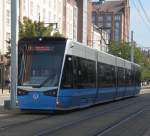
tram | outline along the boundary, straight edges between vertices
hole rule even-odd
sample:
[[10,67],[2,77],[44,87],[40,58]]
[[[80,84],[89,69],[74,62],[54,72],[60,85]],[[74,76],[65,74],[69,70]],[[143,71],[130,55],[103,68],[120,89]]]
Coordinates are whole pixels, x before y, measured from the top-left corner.
[[50,111],[61,110],[69,110],[88,107],[95,104],[122,99],[126,97],[130,97],[138,95],[140,91],[140,66],[136,64],[112,55],[99,51],[93,49],[87,46],[80,43],[76,42],[63,38],[44,37],[40,38],[37,37],[33,38],[26,38],[19,41],[18,48],[18,74],[17,95],[18,105],[20,110],[46,110]]

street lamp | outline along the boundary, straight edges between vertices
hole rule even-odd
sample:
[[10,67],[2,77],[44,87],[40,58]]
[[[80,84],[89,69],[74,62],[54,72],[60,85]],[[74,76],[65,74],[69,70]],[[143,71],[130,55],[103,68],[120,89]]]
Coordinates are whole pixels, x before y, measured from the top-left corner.
[[108,44],[103,36],[102,32],[104,31],[102,30],[108,30],[112,28],[108,27],[104,27],[102,26],[97,28],[100,30],[101,39],[105,42],[106,45],[110,45],[110,41],[109,40]]
[[53,26],[53,29],[51,33],[51,35],[53,35],[58,32],[59,32],[58,27],[58,23],[45,23],[43,24],[48,24],[56,27],[54,28]]
[[[52,22],[47,23],[43,22],[43,24],[45,24],[46,26],[46,24],[53,27],[53,29],[51,33],[52,33],[52,35],[55,33],[59,32],[58,29],[58,23],[54,22],[56,23],[50,23]],[[40,30],[40,21],[41,23],[40,18],[40,12],[39,15],[39,32]],[[41,32],[40,35],[41,37]],[[55,29],[54,27],[55,25]]]

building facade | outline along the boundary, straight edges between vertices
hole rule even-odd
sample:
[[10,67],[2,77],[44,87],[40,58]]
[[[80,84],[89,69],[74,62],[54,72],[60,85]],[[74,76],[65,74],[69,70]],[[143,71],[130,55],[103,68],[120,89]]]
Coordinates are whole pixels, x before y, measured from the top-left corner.
[[11,24],[11,17],[10,6],[11,0],[1,0],[0,3],[0,54],[2,55],[6,53],[9,42],[7,41],[10,41],[10,36],[11,26],[10,28]]
[[93,14],[92,12],[93,22],[94,24],[102,29],[103,29],[109,33],[109,40],[112,41],[123,41],[128,42],[129,40],[129,28],[130,14],[129,1],[127,0],[117,0],[115,1],[107,1],[103,3],[95,2],[93,2]]
[[39,20],[44,22],[45,23],[58,23],[58,29],[61,34],[63,30],[63,1],[61,0],[37,0],[39,1],[35,0],[20,0],[19,3],[19,11],[20,21],[22,21],[25,16],[33,20],[34,21],[39,21]]
[[64,11],[63,16],[64,14],[63,20],[64,18],[63,29],[63,35],[66,37],[75,41],[77,41],[77,27],[78,23],[77,25],[78,15],[78,9],[76,0],[64,0],[64,8],[63,13]]
[[0,87],[3,88],[4,88],[5,84],[5,80],[8,79],[8,74],[6,66],[6,60],[5,55],[7,51],[8,46],[10,46],[11,30],[11,13],[10,9],[11,5],[11,0],[0,0]]
[[57,23],[58,25],[58,30],[63,36],[73,40],[77,41],[77,27],[78,13],[78,9],[76,0],[37,0],[39,1],[33,0],[20,0],[20,20],[22,21],[24,16],[25,16],[35,21],[39,21],[39,17],[40,17],[40,21],[42,21],[46,23]]
[[91,38],[92,44],[92,48],[93,48],[99,51],[108,52],[108,42],[109,44],[108,33],[107,32],[103,30],[99,30],[97,26],[93,25],[92,34],[92,40]]
[[[17,21],[23,21],[23,17],[27,17],[33,20],[38,22],[39,20],[44,22],[47,23],[57,23],[58,25],[58,29],[61,34],[63,34],[63,36],[85,44],[88,44],[88,40],[91,36],[91,32],[92,30],[90,26],[92,26],[92,16],[91,18],[92,10],[92,0],[37,0],[39,1],[33,0],[19,0],[18,11],[19,12]],[[3,54],[7,51],[7,44],[9,44],[5,41],[9,41],[10,37],[11,23],[11,13],[10,9],[11,5],[11,0],[1,0],[0,3],[1,8],[0,9],[0,32],[1,30],[0,42],[1,46],[0,47],[0,53]]]
[[77,0],[78,12],[78,35],[77,33],[78,37],[77,38],[79,42],[83,43],[87,45],[88,41],[88,13],[89,15],[88,7],[89,7],[88,3],[92,1],[90,0]]

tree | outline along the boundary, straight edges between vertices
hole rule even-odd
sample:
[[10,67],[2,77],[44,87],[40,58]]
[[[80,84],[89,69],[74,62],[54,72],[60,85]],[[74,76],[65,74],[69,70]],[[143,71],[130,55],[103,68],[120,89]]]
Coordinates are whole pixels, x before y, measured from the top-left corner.
[[[39,37],[39,36],[43,37],[47,37],[51,36],[52,31],[53,29],[51,25],[52,24],[50,24],[46,26],[45,26],[44,22],[40,22],[34,21],[34,22],[30,19],[26,17],[24,17],[23,20],[22,24],[20,21],[19,26],[19,39],[21,39],[25,37]],[[59,32],[57,32],[52,36],[56,37],[61,36],[62,38],[62,36]]]
[[[136,47],[134,49],[134,58],[135,63],[139,64],[141,67],[141,79],[142,81],[146,79],[150,79],[150,58],[147,58],[149,57],[145,55],[140,48]],[[109,53],[122,58],[128,60],[130,60],[131,52],[131,45],[130,47],[129,43],[121,42],[116,42],[114,41],[110,44],[109,49]]]

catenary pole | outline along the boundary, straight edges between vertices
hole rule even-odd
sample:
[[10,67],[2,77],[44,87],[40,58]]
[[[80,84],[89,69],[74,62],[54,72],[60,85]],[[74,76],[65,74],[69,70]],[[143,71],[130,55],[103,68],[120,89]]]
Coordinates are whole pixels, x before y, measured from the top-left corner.
[[17,52],[17,4],[18,0],[12,0],[11,3],[11,108],[14,109],[16,108],[16,94],[17,78],[17,62],[16,58],[17,54],[16,56]]
[[134,62],[134,44],[133,35],[133,31],[131,31],[131,62]]

